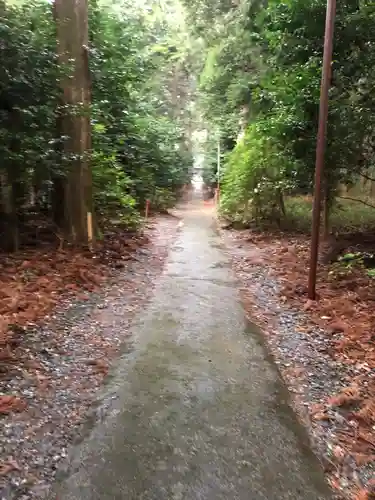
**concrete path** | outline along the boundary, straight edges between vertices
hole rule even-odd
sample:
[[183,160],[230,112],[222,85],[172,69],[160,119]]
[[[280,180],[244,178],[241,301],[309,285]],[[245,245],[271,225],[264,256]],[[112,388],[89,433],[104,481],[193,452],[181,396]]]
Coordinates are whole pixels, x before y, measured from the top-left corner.
[[314,500],[331,498],[318,462],[309,449],[305,433],[288,407],[288,395],[280,380],[276,369],[263,348],[261,337],[247,322],[236,289],[236,281],[213,225],[211,212],[191,208],[182,211],[184,224],[169,257],[165,271],[156,287],[153,299],[134,326],[134,349],[121,359],[108,390],[117,396],[106,419],[95,427],[86,441],[75,450],[69,476],[60,486],[54,498],[61,500],[280,500],[293,499]]

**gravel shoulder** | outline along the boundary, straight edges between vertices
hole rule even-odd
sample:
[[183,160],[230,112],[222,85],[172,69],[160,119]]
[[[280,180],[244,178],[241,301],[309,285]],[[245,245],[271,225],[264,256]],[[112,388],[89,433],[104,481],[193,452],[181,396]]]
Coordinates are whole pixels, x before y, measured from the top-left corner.
[[371,430],[361,436],[361,423],[354,415],[358,395],[353,392],[352,383],[355,378],[369,385],[374,381],[375,373],[367,363],[350,363],[343,358],[335,355],[335,346],[343,337],[342,328],[324,328],[311,318],[308,309],[289,300],[282,293],[284,283],[276,266],[281,266],[280,261],[272,261],[273,241],[260,245],[254,244],[248,234],[219,228],[221,237],[232,260],[233,267],[242,286],[241,293],[244,305],[250,320],[258,324],[264,333],[265,341],[272,354],[291,393],[295,410],[308,429],[312,445],[322,462],[330,483],[339,498],[362,500],[374,498],[372,491],[375,474],[375,443],[371,438]]
[[129,327],[136,312],[141,309],[150,296],[155,280],[162,271],[165,259],[178,231],[179,220],[173,216],[157,217],[145,230],[147,242],[135,250],[134,254],[121,269],[113,270],[103,283],[100,290],[69,298],[63,297],[41,326],[28,329],[17,357],[17,363],[10,365],[7,358],[6,370],[2,370],[0,381],[0,405],[1,421],[0,444],[0,499],[5,500],[24,500],[44,497],[55,479],[60,464],[67,455],[67,447],[84,436],[89,418],[98,418],[97,411],[104,412],[105,408],[95,408],[96,396],[108,374],[109,365],[131,342]]

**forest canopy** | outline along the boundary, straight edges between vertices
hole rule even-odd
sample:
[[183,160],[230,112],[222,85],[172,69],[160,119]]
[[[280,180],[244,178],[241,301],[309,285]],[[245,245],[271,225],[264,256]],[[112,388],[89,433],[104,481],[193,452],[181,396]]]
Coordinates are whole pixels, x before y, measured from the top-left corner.
[[[138,225],[146,199],[150,199],[154,208],[163,210],[173,205],[183,186],[190,181],[194,166],[203,166],[203,178],[208,185],[217,184],[217,147],[221,152],[221,213],[231,219],[243,222],[271,220],[281,221],[286,215],[285,200],[294,195],[312,194],[326,2],[322,0],[291,0],[283,2],[256,0],[170,0],[146,2],[85,0],[79,1],[14,0],[1,3],[2,67],[0,77],[0,166],[3,248],[14,249],[25,243],[22,230],[31,214],[39,213],[71,242],[87,241],[87,214],[92,212],[96,235],[109,219],[119,219],[130,227]],[[375,6],[370,0],[338,2],[332,67],[324,191],[326,213],[330,214],[343,190],[374,178],[374,84]],[[76,15],[69,26],[65,23],[70,8]]]
[[[189,103],[192,99],[192,83],[186,60],[172,47],[176,42],[169,17],[164,15],[156,3],[152,9],[130,1],[112,2],[83,1],[75,3],[81,10],[74,11],[74,1],[31,1],[1,2],[0,29],[2,64],[0,71],[0,165],[3,248],[15,250],[24,243],[22,228],[33,213],[44,214],[47,221],[63,232],[67,239],[84,243],[87,238],[86,212],[94,213],[97,229],[109,218],[120,219],[130,227],[137,224],[146,199],[150,199],[154,209],[166,209],[172,204],[180,189],[191,178],[192,162]],[[70,12],[76,12],[76,17],[67,22]],[[77,89],[82,89],[82,96],[77,95]]]
[[[284,1],[242,0],[235,2],[220,0],[185,0],[192,36],[198,37],[204,47],[199,78],[199,90],[201,110],[213,135],[220,136],[225,167],[221,181],[221,209],[225,215],[245,222],[257,218],[281,218],[285,216],[284,196],[295,194],[312,194],[326,7],[326,0],[296,0]],[[338,2],[335,29],[328,128],[328,139],[324,176],[325,205],[328,212],[333,208],[342,187],[349,188],[364,179],[374,177],[374,115],[375,96],[372,90],[374,83],[375,34],[373,29],[375,18],[375,4],[369,0],[348,0]],[[206,145],[206,178],[212,177],[216,170],[213,150],[217,145],[210,140]]]

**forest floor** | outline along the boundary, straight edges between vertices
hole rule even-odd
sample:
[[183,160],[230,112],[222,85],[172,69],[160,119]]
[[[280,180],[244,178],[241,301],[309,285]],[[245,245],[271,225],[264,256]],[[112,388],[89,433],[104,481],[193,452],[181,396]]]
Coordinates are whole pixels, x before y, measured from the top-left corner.
[[0,411],[1,421],[0,444],[0,499],[5,500],[41,498],[55,476],[59,464],[66,455],[68,446],[83,429],[98,390],[107,374],[110,363],[115,358],[128,338],[128,325],[151,294],[155,279],[161,273],[165,259],[177,233],[179,220],[171,215],[152,218],[141,233],[131,234],[116,230],[109,232],[93,253],[70,249],[58,250],[53,246],[0,256]]
[[[250,319],[261,327],[284,379],[292,393],[296,411],[309,429],[312,442],[323,462],[332,487],[343,497],[363,500],[375,498],[375,316],[375,279],[361,267],[325,264],[320,264],[317,278],[319,301],[307,300],[307,281],[309,250],[309,238],[301,234],[292,235],[279,232],[237,231],[226,229],[224,223],[220,231],[232,258],[234,268],[242,284],[242,297]],[[347,243],[346,252],[355,252],[358,247]]]
[[[131,346],[130,326],[134,318],[153,295],[153,286],[162,269],[169,250],[176,239],[180,222],[175,216],[154,218],[140,234],[130,234],[115,230],[109,233],[94,252],[79,252],[68,249],[59,250],[51,246],[0,257],[0,412],[2,427],[0,434],[0,498],[7,500],[25,500],[44,497],[52,481],[65,472],[62,467],[70,444],[88,433],[88,420],[100,421],[107,408],[96,406],[96,395],[108,373],[109,365]],[[331,484],[340,497],[370,500],[374,488],[375,460],[375,346],[373,333],[375,324],[375,280],[360,267],[345,269],[324,265],[319,266],[318,286],[319,302],[308,301],[306,294],[306,273],[308,261],[308,239],[301,234],[263,233],[248,230],[236,231],[220,229],[241,286],[242,299],[250,320],[261,326],[282,375],[293,397],[295,409],[310,432],[312,442],[321,458]],[[190,264],[184,271],[195,272]],[[181,249],[176,249],[176,259]]]

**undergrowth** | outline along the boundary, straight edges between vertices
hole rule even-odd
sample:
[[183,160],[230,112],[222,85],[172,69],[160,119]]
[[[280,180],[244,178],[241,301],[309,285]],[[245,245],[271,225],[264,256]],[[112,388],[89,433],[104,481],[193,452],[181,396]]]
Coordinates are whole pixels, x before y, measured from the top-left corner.
[[[369,231],[375,227],[375,209],[360,202],[338,198],[330,215],[330,227],[332,232],[341,234],[342,233]],[[311,229],[312,217],[312,197],[296,196],[298,197],[288,197],[285,201],[286,214],[285,229],[291,229],[305,233],[309,233]]]

